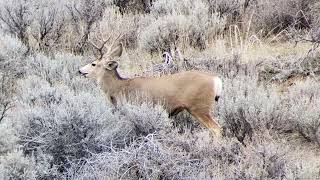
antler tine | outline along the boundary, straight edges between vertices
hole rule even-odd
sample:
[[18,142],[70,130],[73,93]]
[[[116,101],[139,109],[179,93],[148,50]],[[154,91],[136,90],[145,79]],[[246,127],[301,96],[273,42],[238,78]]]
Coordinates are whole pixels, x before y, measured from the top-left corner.
[[99,47],[90,40],[90,37],[88,42],[99,52],[100,56],[97,58],[101,59],[105,53],[103,53],[103,48],[108,41],[110,40],[111,36],[111,35],[106,39],[108,40],[103,40],[103,42],[101,46]]
[[105,54],[109,52],[107,51],[106,53],[102,53],[104,52],[102,51],[106,43],[110,40],[111,36],[110,34],[109,37],[105,40],[103,40],[103,42],[99,50],[101,51],[99,51],[100,53],[100,59],[102,59],[104,55]]
[[87,43],[89,44],[98,50],[99,48],[94,42],[93,44],[93,40],[92,42],[90,36],[89,35]]
[[112,49],[116,41],[122,37],[123,35],[121,32],[117,37],[111,44],[109,47],[108,52],[109,54]]
[[106,39],[108,40],[103,40],[102,47],[102,49],[105,45],[110,39],[112,35],[110,34],[108,38]]

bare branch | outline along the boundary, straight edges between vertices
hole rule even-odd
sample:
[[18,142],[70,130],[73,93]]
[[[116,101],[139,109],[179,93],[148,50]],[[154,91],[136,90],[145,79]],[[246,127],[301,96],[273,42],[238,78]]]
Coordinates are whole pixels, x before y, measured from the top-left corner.
[[32,17],[30,8],[33,7],[24,2],[18,2],[20,3],[14,5],[10,4],[8,4],[4,5],[0,11],[0,19],[4,24],[6,29],[5,30],[12,34],[17,36],[20,40],[22,42],[27,46],[29,52],[30,47],[29,44],[29,38],[27,32],[28,27],[31,25],[33,16]]
[[7,111],[11,109],[12,107],[13,109],[13,105],[10,105],[12,104],[8,101],[6,102],[1,102],[4,103],[0,106],[2,106],[1,110],[2,109],[0,113],[0,122],[6,117]]
[[[72,18],[73,24],[75,30],[81,38],[77,43],[76,41],[75,49],[76,53],[78,53],[83,54],[84,52],[85,45],[86,45],[90,34],[95,23],[102,18],[105,8],[105,2],[101,0],[82,0],[82,2],[80,3],[67,6],[67,8]],[[82,29],[78,26],[81,24],[84,25],[83,29],[85,30],[81,32],[80,33],[79,29]]]

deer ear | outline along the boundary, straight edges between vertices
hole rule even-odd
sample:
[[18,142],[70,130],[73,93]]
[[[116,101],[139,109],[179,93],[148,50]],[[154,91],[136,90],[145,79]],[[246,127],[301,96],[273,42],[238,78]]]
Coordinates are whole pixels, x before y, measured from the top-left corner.
[[115,70],[118,66],[118,62],[114,61],[108,61],[105,66],[106,69],[109,70]]
[[122,43],[119,43],[118,45],[113,48],[111,47],[112,48],[110,54],[109,52],[109,57],[112,58],[120,57],[121,56],[123,51],[123,47]]

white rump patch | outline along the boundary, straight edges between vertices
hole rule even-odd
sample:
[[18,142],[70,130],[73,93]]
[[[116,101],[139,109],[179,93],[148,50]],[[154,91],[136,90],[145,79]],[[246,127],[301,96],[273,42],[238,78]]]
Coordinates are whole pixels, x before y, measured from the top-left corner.
[[222,90],[222,80],[218,77],[214,77],[213,80],[213,87],[215,94],[216,92],[216,97],[217,97],[221,96]]

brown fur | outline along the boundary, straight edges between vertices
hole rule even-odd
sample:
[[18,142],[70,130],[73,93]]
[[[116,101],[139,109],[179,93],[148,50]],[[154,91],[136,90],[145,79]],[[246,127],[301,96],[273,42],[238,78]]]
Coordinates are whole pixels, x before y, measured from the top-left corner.
[[141,77],[130,79],[121,79],[116,74],[116,68],[113,73],[106,70],[103,77],[99,83],[102,89],[111,99],[115,98],[114,105],[118,105],[116,103],[117,98],[123,95],[129,97],[139,92],[144,95],[151,97],[155,104],[156,103],[164,101],[164,106],[168,112],[176,114],[185,109],[198,119],[198,120],[216,133],[219,131],[219,125],[211,116],[211,109],[213,105],[215,97],[215,93],[212,88],[213,86],[213,76],[204,73],[192,71],[186,72],[155,78],[150,77],[146,78]]
[[117,106],[117,102],[122,96],[131,97],[140,94],[145,95],[150,98],[151,98],[154,103],[162,102],[165,108],[169,113],[171,115],[175,115],[184,110],[186,110],[214,133],[218,136],[220,136],[220,125],[215,121],[211,115],[211,109],[217,94],[214,89],[214,80],[215,76],[202,72],[190,71],[154,78],[156,77],[139,77],[131,79],[127,79],[121,78],[117,71],[118,64],[114,61],[104,60],[97,60],[94,67],[90,68],[90,64],[80,69],[80,73],[86,76],[96,78],[102,89],[113,104]]

